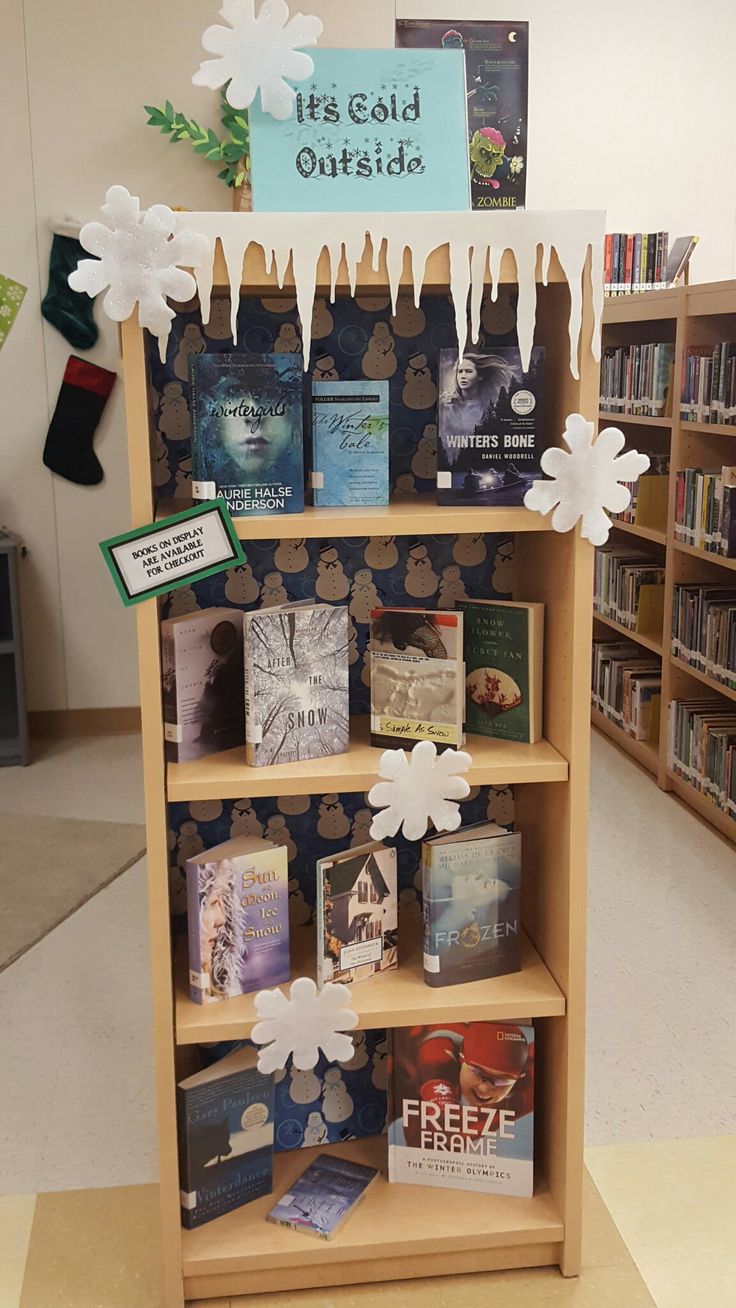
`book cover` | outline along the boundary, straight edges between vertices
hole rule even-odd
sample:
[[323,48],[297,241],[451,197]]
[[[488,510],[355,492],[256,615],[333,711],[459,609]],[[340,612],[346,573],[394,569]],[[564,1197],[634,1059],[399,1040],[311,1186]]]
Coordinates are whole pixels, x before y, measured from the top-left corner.
[[398,966],[397,936],[398,932],[397,855],[396,848],[385,848],[380,842],[373,842],[317,861],[317,965],[319,986],[331,981],[347,983],[367,979]]
[[303,401],[304,389],[302,354],[282,353],[262,354],[192,354],[189,359],[192,419],[192,494],[195,501],[209,500],[222,495],[232,516],[265,515],[301,512],[304,507]]
[[517,209],[525,206],[528,108],[528,54],[529,26],[527,22],[467,21],[463,19],[398,19],[396,25],[396,45],[403,48],[439,48],[446,51],[462,50],[465,60],[467,91],[467,136],[470,156],[472,205],[473,209]]
[[256,1067],[257,1051],[246,1047],[178,1083],[177,1090],[177,1113],[181,1215],[183,1227],[192,1229],[272,1192],[272,1158],[274,1131],[274,1077],[261,1074]]
[[412,747],[417,740],[432,740],[440,750],[462,745],[464,706],[462,649],[463,643],[463,619],[461,613],[401,608],[378,608],[371,611],[369,644],[371,679],[371,744],[380,748]]
[[548,443],[542,412],[544,348],[533,346],[528,373],[524,371],[517,347],[500,347],[493,352],[469,351],[461,359],[456,350],[444,349],[439,351],[439,381],[437,471],[437,503],[444,505],[474,505],[503,506],[523,504],[524,495],[533,481],[541,476],[540,456]]
[[518,972],[521,967],[521,931],[520,908],[521,880],[521,834],[508,832],[495,823],[476,823],[453,833],[424,841],[422,847],[422,887],[424,930],[423,962],[425,982],[434,988]]
[[277,121],[255,101],[248,112],[254,209],[265,212],[413,212],[464,211],[471,207],[466,132],[465,65],[461,50],[319,49],[309,50],[315,68],[308,82],[297,85],[294,114],[287,121]]
[[288,860],[286,847],[255,837],[241,835],[191,857],[186,862],[190,995],[195,1002],[209,1003],[276,985],[290,979],[288,889]]
[[348,676],[349,629],[347,608],[326,604],[296,603],[245,613],[245,652],[246,757],[249,764],[257,766],[288,763],[345,753],[349,747],[349,709]]
[[225,608],[210,609],[164,620],[161,626],[163,700],[165,755],[170,762],[186,762],[209,754],[243,745],[245,741],[245,721],[243,683],[243,627],[241,611]]
[[268,1215],[268,1221],[329,1241],[364,1196],[379,1174],[376,1168],[356,1163],[345,1157],[320,1154],[282,1197]]
[[354,381],[312,381],[312,469],[310,479],[316,507],[387,505],[389,501],[389,386],[387,381],[358,380]]
[[457,606],[464,619],[465,701],[467,731],[471,733],[534,744],[542,735],[543,652],[544,604],[506,601],[460,600]]
[[534,1032],[533,1027],[491,1022],[395,1028],[392,1047],[392,1071],[389,1088],[389,1181],[528,1197],[533,1193]]

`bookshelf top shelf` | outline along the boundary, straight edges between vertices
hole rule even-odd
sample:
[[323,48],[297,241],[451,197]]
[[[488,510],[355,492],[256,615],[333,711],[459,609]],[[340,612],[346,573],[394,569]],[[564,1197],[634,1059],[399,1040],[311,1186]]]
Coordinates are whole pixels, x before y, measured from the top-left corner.
[[685,288],[680,285],[663,290],[607,297],[604,302],[603,325],[642,322],[672,319],[676,319],[679,313]]
[[673,421],[672,417],[651,417],[643,415],[630,414],[599,410],[599,421],[616,424],[636,425],[667,429],[672,429]]

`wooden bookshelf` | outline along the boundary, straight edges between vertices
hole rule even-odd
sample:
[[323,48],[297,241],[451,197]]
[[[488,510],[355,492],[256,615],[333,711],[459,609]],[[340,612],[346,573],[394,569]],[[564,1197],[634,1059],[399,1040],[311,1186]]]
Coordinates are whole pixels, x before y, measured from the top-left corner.
[[736,445],[731,449],[725,438],[736,437],[736,426],[679,421],[681,383],[686,346],[736,338],[736,282],[722,282],[609,298],[604,305],[603,344],[620,345],[667,339],[675,344],[673,415],[665,420],[599,412],[599,424],[624,426],[632,446],[647,446],[644,434],[634,428],[665,428],[665,435],[657,437],[657,449],[670,451],[670,479],[666,523],[640,525],[614,521],[615,534],[637,537],[652,553],[652,558],[665,561],[665,600],[662,632],[641,634],[593,613],[600,633],[605,627],[662,656],[662,702],[658,740],[639,743],[591,705],[591,723],[655,776],[661,788],[673,793],[731,841],[736,841],[736,821],[669,768],[667,757],[668,705],[671,700],[710,695],[722,696],[725,704],[736,702],[736,692],[671,653],[671,617],[675,584],[691,581],[729,582],[729,574],[736,571],[736,559],[729,559],[675,539],[675,473],[685,468],[736,462]]
[[[522,509],[487,510],[439,508],[420,497],[405,497],[383,509],[314,511],[278,518],[255,518],[235,524],[242,540],[507,531],[515,533],[515,596],[546,604],[544,739],[531,747],[470,737],[470,784],[515,784],[516,821],[524,839],[523,953],[520,973],[474,985],[435,989],[422,983],[419,942],[401,932],[398,971],[354,990],[360,1026],[381,1028],[436,1021],[532,1017],[538,1020],[534,1198],[521,1200],[453,1191],[451,1203],[441,1189],[387,1184],[383,1175],[351,1220],[329,1245],[265,1223],[273,1195],[191,1232],[180,1227],[175,1086],[199,1042],[247,1035],[253,1024],[252,996],[202,1007],[190,1001],[183,976],[172,968],[167,842],[168,802],[331,791],[365,791],[375,780],[379,752],[370,747],[366,723],[353,719],[348,754],[287,767],[249,768],[240,749],[175,767],[164,762],[158,608],[150,601],[137,609],[147,827],[149,905],[163,1257],[162,1305],[183,1308],[184,1301],[324,1287],[374,1281],[556,1263],[568,1277],[580,1269],[583,1156],[586,889],[589,758],[588,706],[593,548],[575,532],[559,535],[544,518]],[[548,286],[543,281],[540,243],[535,341],[545,347],[545,409],[553,432],[562,433],[568,413],[596,414],[598,376],[591,350],[595,321],[588,265],[584,279],[579,379],[569,368],[569,290],[555,254]],[[146,342],[135,321],[122,326],[133,525],[149,523],[157,512],[151,480]],[[243,285],[249,295],[280,294],[272,274],[250,246]],[[307,1152],[276,1154],[274,1194],[280,1196],[311,1159]],[[448,247],[432,254],[425,293],[445,293],[450,280]],[[381,1137],[335,1147],[386,1169],[386,1139]],[[294,933],[293,975],[314,973],[312,932]],[[384,257],[359,275],[359,285],[389,289]],[[226,292],[228,279],[219,246],[213,287]],[[499,280],[515,288],[516,264],[507,252]],[[341,271],[337,293],[348,293]]]

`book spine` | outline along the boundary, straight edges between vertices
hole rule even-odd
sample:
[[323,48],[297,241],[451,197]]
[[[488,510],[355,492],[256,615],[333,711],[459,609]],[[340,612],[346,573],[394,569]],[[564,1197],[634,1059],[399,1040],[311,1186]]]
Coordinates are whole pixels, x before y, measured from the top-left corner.
[[202,1005],[205,1001],[204,993],[207,987],[207,982],[201,971],[201,937],[199,880],[198,865],[188,860],[186,866],[187,916],[188,945],[189,989],[191,1000]]
[[643,233],[641,240],[641,249],[639,279],[641,290],[645,291],[651,288],[647,284],[647,272],[651,234]]
[[630,293],[632,289],[633,261],[634,239],[633,233],[626,236],[624,274],[624,293]]
[[[166,762],[178,762],[181,737],[178,691],[176,680],[176,643],[173,629],[168,621],[161,623],[161,645],[162,677],[164,689],[163,697],[164,751]],[[173,679],[173,694],[170,692]]]
[[424,842],[422,846],[422,874],[423,924],[423,975],[425,984],[435,988],[443,985],[440,975],[440,959],[437,953],[432,952],[433,927],[435,919],[434,906],[432,896],[432,872],[431,868],[432,856],[431,846]]
[[631,291],[638,293],[643,289],[641,277],[642,245],[643,241],[643,237],[642,233],[635,233],[633,240],[632,269]]
[[604,294],[610,295],[611,291],[612,271],[613,243],[613,234],[609,233],[605,235],[604,256]]
[[620,294],[621,288],[620,281],[621,237],[621,233],[613,233],[613,240],[612,282],[612,293],[616,295]]
[[261,730],[255,719],[254,688],[254,641],[253,628],[254,614],[245,613],[243,634],[244,644],[244,696],[245,716],[246,762],[252,766],[256,764],[256,747],[260,740]]
[[324,985],[326,980],[331,980],[332,976],[325,976],[325,938],[324,915],[324,881],[326,869],[321,860],[317,860],[316,869],[316,921],[317,943],[317,983],[320,990]]

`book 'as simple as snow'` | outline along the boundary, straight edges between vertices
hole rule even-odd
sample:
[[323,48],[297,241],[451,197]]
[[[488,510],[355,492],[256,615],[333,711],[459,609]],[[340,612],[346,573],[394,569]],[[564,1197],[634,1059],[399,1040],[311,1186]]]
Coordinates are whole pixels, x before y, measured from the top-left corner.
[[376,608],[370,614],[371,744],[381,748],[411,747],[418,740],[432,740],[439,750],[461,745],[463,737],[464,696],[463,691],[463,617],[457,612],[402,608]]

